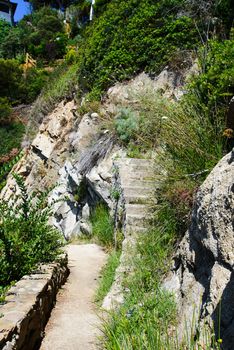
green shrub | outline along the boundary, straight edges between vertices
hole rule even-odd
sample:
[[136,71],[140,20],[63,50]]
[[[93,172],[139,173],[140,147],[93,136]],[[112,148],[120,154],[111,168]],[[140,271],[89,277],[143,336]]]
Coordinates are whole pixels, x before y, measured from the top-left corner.
[[27,72],[25,82],[25,96],[26,94],[25,101],[26,103],[30,103],[34,101],[40,93],[43,88],[47,82],[49,78],[49,73],[42,69],[32,68],[30,68]]
[[57,256],[60,248],[62,244],[62,240],[60,234],[48,224],[50,209],[46,202],[46,193],[41,193],[37,198],[35,193],[29,196],[22,180],[19,176],[15,175],[15,178],[20,189],[20,195],[15,198],[13,202],[1,200],[0,205],[0,262],[1,266],[0,275],[0,286],[3,287],[29,273],[36,267],[39,262],[49,262],[54,260]]
[[[92,90],[94,95],[97,95],[109,86],[117,81],[121,81],[130,77],[143,70],[156,74],[173,58],[174,52],[180,49],[189,49],[196,45],[198,36],[191,18],[184,16],[177,16],[180,11],[183,7],[183,2],[176,0],[165,0],[156,2],[151,0],[138,1],[134,0],[112,0],[105,4],[105,10],[100,12],[92,25],[88,26],[84,34],[85,39],[79,50],[79,60],[80,64],[79,77],[81,88],[85,90]],[[100,10],[102,5],[97,3],[97,6]]]
[[219,122],[218,118],[222,117],[225,120],[225,115],[230,98],[234,95],[234,68],[232,63],[234,59],[234,39],[221,41],[213,40],[208,41],[207,45],[201,48],[199,56],[199,62],[201,73],[195,77],[193,79],[189,87],[190,93],[197,97],[196,103],[205,111],[212,121],[215,127],[219,127]]
[[24,84],[23,75],[22,77],[23,72],[22,69],[19,64],[18,61],[11,59],[8,60],[0,59],[0,97],[4,98],[8,98],[12,103],[16,103],[17,101],[21,102],[24,98],[25,87]]
[[128,108],[121,108],[115,119],[115,127],[118,135],[121,141],[125,142],[123,143],[127,143],[131,140],[134,140],[134,136],[136,135],[139,130],[140,119],[138,115]]
[[113,221],[110,216],[108,210],[104,205],[105,204],[98,204],[94,210],[91,215],[91,220],[93,232],[93,236],[97,239],[99,243],[105,246],[109,247],[113,246],[114,242],[114,228]]
[[8,99],[3,97],[0,97],[0,128],[1,126],[2,125],[9,124],[9,118],[12,110],[10,105]]
[[24,124],[15,122],[11,122],[13,123],[2,125],[0,125],[0,156],[7,155],[13,148],[17,148],[20,149],[21,145],[21,144],[25,130],[25,128]]

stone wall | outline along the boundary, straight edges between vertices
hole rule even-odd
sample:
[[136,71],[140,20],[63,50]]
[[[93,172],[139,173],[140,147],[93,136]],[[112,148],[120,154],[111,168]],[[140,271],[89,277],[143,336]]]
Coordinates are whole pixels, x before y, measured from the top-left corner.
[[56,295],[59,289],[65,282],[69,273],[67,255],[64,254],[56,263],[40,266],[39,269],[32,274],[24,277],[13,286],[8,292],[4,304],[0,306],[0,350],[38,350],[43,336],[43,331],[50,315],[52,309],[56,300]]

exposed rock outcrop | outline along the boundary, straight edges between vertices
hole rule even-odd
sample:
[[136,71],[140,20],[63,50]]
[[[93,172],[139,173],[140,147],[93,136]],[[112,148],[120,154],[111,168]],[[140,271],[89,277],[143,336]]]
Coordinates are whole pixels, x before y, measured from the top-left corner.
[[170,274],[164,282],[164,287],[175,293],[178,308],[179,320],[178,335],[185,334],[185,327],[191,331],[191,325],[194,324],[193,330],[195,334],[198,328],[202,329],[206,323],[212,328],[214,322],[216,336],[222,338],[222,348],[226,350],[232,350],[234,347],[234,150],[220,161],[207,178],[199,190],[197,194],[196,200],[192,216],[192,223],[190,228],[183,239],[174,260],[174,267]]

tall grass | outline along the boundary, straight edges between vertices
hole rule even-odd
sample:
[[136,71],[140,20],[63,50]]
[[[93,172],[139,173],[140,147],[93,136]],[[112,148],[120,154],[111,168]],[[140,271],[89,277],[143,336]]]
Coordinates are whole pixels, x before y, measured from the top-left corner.
[[77,83],[77,77],[78,65],[76,64],[68,65],[67,63],[63,63],[57,67],[51,75],[49,80],[43,89],[41,93],[33,105],[30,115],[30,124],[28,129],[31,133],[31,129],[36,127],[41,121],[44,115],[51,112],[57,103],[61,102],[63,99],[68,98],[73,99],[73,93],[76,89]]
[[108,248],[112,248],[112,247],[114,243],[114,226],[112,218],[111,218],[107,207],[103,204],[98,204],[91,214],[91,218],[90,219],[92,224],[93,236],[102,245]]
[[111,287],[114,280],[115,272],[119,264],[119,261],[121,252],[119,251],[114,251],[114,250],[110,252],[106,265],[103,268],[101,272],[101,278],[97,291],[96,290],[95,301],[99,304],[101,304],[104,298],[107,294]]

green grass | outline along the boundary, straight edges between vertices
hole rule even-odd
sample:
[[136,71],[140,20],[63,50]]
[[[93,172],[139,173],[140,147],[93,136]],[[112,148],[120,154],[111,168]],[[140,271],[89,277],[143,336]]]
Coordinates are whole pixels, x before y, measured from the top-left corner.
[[93,235],[97,240],[100,244],[106,247],[112,247],[114,243],[114,224],[109,214],[108,208],[103,204],[98,204],[92,213],[90,219],[92,224],[93,234]]
[[14,148],[20,148],[21,143],[23,135],[24,135],[25,128],[23,124],[15,122],[8,125],[0,126],[0,156],[8,153]]
[[119,261],[121,252],[119,251],[114,251],[114,250],[110,252],[106,265],[103,268],[101,272],[101,279],[95,297],[95,301],[99,304],[101,304],[104,298],[107,294],[111,287],[114,280],[115,272],[119,264]]
[[124,280],[125,294],[125,301],[118,311],[110,314],[109,320],[103,326],[104,337],[103,343],[104,349],[113,350],[151,350],[155,350],[160,349],[161,333],[166,333],[168,324],[176,320],[176,310],[173,296],[164,291],[160,287],[161,277],[168,267],[168,257],[170,256],[173,245],[172,230],[168,222],[168,231],[154,230],[146,234],[139,239],[137,246],[137,251],[132,258],[134,272]]

